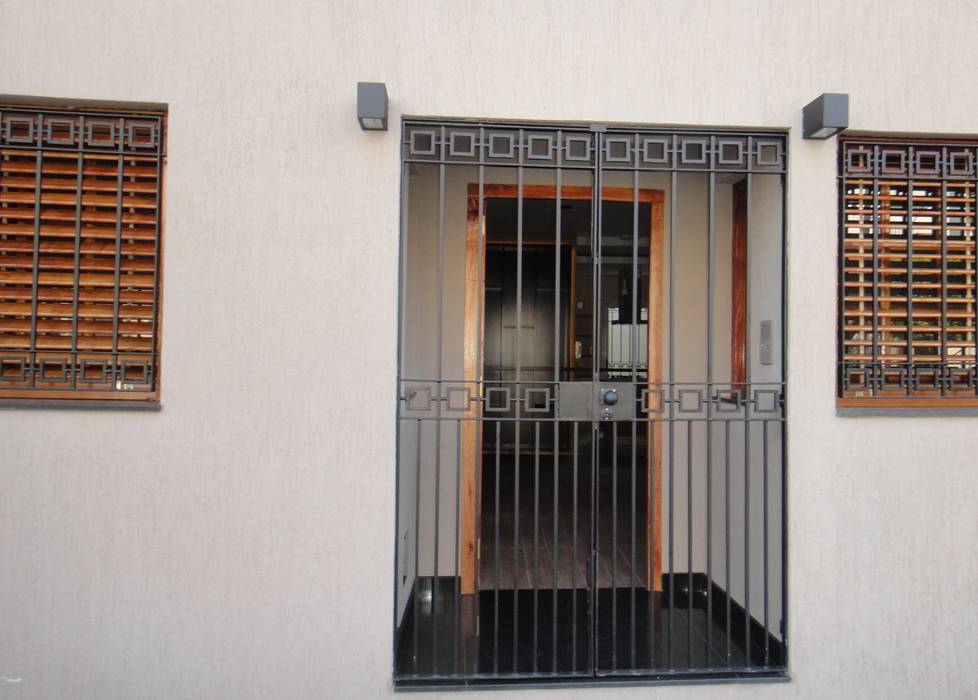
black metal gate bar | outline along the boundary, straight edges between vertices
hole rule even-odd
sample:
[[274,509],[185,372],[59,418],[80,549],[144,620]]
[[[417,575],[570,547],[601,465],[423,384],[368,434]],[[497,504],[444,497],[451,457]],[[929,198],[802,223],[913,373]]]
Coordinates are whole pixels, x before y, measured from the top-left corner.
[[[724,422],[724,496],[725,500],[724,513],[724,527],[725,533],[724,537],[725,545],[724,549],[725,563],[725,582],[731,582],[730,539],[730,422]],[[731,626],[731,615],[730,594],[725,599],[724,629],[725,637],[724,653],[727,667],[732,669]]]
[[[433,572],[431,602],[432,617],[431,638],[432,667],[434,673],[438,674],[438,619],[440,570],[439,565],[440,543],[440,513],[441,509],[440,496],[442,431],[441,433],[443,371],[442,342],[444,325],[444,296],[442,292],[444,288],[444,217],[446,164],[439,164],[438,169],[439,185],[438,196],[436,289],[440,290],[437,298],[436,335],[439,340],[435,347],[436,375],[439,400],[435,402],[436,419],[435,424],[433,514]],[[441,126],[442,142],[441,148],[444,154],[445,146],[444,139],[446,127]]]
[[[710,397],[714,396],[713,332],[714,310],[714,288],[716,247],[715,222],[716,173],[712,170],[709,174],[708,189],[708,218],[707,245],[708,249],[707,278],[707,392]],[[712,581],[712,452],[713,436],[712,432],[713,400],[706,403],[706,429],[707,433],[706,448],[706,574],[708,582]],[[706,625],[706,657],[708,665],[712,652],[712,640],[713,625]],[[707,611],[712,611],[712,585],[708,583],[706,587]],[[710,135],[711,150],[716,151],[716,135]]]
[[[747,667],[751,666],[750,619],[750,478],[750,421],[744,421],[744,492],[745,496],[744,519],[744,601],[745,617],[749,624],[744,624],[746,663]],[[745,372],[746,392],[752,386],[751,379],[752,364],[750,360],[751,344],[750,340],[751,318],[751,293],[750,276],[751,244],[749,232],[751,230],[753,193],[752,188],[752,176],[749,172],[746,176],[746,217],[748,234],[745,241],[747,273],[745,277],[746,302],[745,307]]]
[[[478,166],[477,215],[477,224],[481,227],[484,220],[484,202],[485,166],[481,162]],[[477,254],[477,289],[484,289],[485,239],[480,228],[478,237]],[[483,347],[484,325],[482,304],[476,304],[476,325],[477,347]],[[480,670],[481,646],[481,635],[476,634],[473,661],[474,672],[478,674]],[[476,512],[481,518],[482,510],[481,506],[482,490],[481,483],[476,482],[473,486],[475,493]],[[479,625],[479,608],[477,604],[472,606],[473,626]],[[476,363],[479,370],[478,381],[483,379],[482,360]],[[479,133],[480,143],[485,141],[485,129],[480,126]],[[498,531],[495,541],[498,547]],[[480,438],[479,444],[481,452],[482,442]],[[498,611],[498,598],[495,606]],[[481,459],[482,455],[478,455],[476,459]],[[498,563],[498,551],[495,559]],[[477,555],[476,562],[481,559]],[[498,581],[498,572],[495,580]]]
[[[600,380],[600,369],[601,325],[598,321],[599,291],[601,276],[600,233],[603,229],[602,222],[602,199],[603,187],[601,161],[604,146],[602,133],[598,131],[593,134],[595,152],[592,188],[596,195],[592,196],[592,227],[590,233],[590,246],[592,273],[591,300],[592,350],[591,381],[596,382]],[[591,524],[590,571],[590,608],[592,615],[590,636],[591,658],[592,667],[597,667],[599,656],[599,638],[594,630],[601,620],[597,585],[600,563],[600,519],[597,515],[600,507],[600,478],[601,444],[596,426],[591,425],[592,444],[590,489],[591,493],[591,505],[590,520]]]
[[[672,667],[673,663],[672,658],[673,622],[675,607],[674,539],[674,474],[675,402],[670,400],[668,404],[668,480],[669,484],[668,497],[668,511],[669,515],[668,528],[669,547],[668,576],[670,589],[668,599],[668,627],[666,644],[667,652],[667,667]],[[670,199],[668,274],[669,290],[669,330],[668,334],[669,352],[669,376],[670,398],[675,381],[675,277],[676,222],[678,179],[678,173],[674,170],[671,174]],[[673,152],[678,151],[678,135],[673,134],[671,138]],[[654,658],[650,658],[650,665],[654,665]]]
[[497,420],[495,435],[496,441],[495,448],[495,516],[494,520],[495,528],[495,535],[494,540],[495,554],[494,561],[495,565],[494,594],[495,598],[493,631],[494,637],[493,670],[494,674],[498,673],[499,643],[499,620],[501,577],[500,554],[499,548],[500,536],[500,466],[501,444],[500,437],[501,423]]
[[461,524],[460,511],[462,470],[462,451],[461,420],[457,419],[456,424],[455,440],[456,444],[455,500],[455,508],[454,529],[455,533],[454,552],[454,591],[452,603],[453,607],[453,674],[459,674],[460,614],[459,607],[461,596],[461,573],[460,562],[461,558],[460,539]]
[[764,665],[768,666],[770,661],[769,648],[769,599],[768,582],[769,563],[768,540],[769,536],[768,525],[768,421],[762,421],[762,494],[764,506],[762,510],[763,534],[763,597],[764,641]]
[[[551,641],[552,648],[551,668],[556,673],[558,666],[558,595],[559,585],[559,455],[560,431],[559,424],[555,421],[553,425],[553,516],[552,547],[552,593],[551,612],[552,618]],[[558,168],[555,174],[556,182],[555,186],[554,271],[554,334],[559,337],[561,333],[561,312],[562,228],[562,171]],[[554,365],[553,380],[556,386],[561,380],[561,371],[563,364],[563,354],[560,342],[554,342]],[[572,589],[576,591],[576,577],[572,569],[571,583]],[[561,140],[562,134],[559,130],[556,137]],[[569,307],[568,314],[573,313]]]
[[[631,309],[632,331],[630,335],[630,352],[631,380],[633,385],[638,384],[638,333],[634,332],[640,320],[638,301],[640,287],[639,264],[639,173],[635,170],[632,174],[632,236]],[[631,495],[630,576],[630,627],[629,632],[630,668],[635,668],[637,664],[636,653],[636,595],[635,576],[636,546],[636,482],[637,471],[636,450],[638,433],[637,423],[634,419],[631,423],[631,478],[630,491]],[[648,474],[645,491],[649,493]],[[650,236],[649,244],[650,256],[652,241]],[[646,365],[648,377],[648,357]],[[646,570],[650,570],[648,560]],[[648,549],[646,545],[646,557]]]
[[[409,167],[437,168],[437,246],[434,279],[437,300],[433,336],[435,377],[408,376],[399,368],[398,421],[414,424],[414,577],[406,608],[396,603],[395,681],[399,684],[498,682],[587,676],[660,678],[726,672],[769,674],[783,670],[785,659],[783,302],[781,310],[781,380],[756,384],[751,381],[750,235],[746,244],[744,384],[717,382],[713,353],[716,338],[717,192],[719,173],[740,173],[745,180],[747,229],[751,229],[752,175],[774,174],[781,184],[780,255],[783,270],[785,135],[761,132],[525,125],[483,122],[404,121],[404,196],[401,287],[404,298],[416,288],[408,283]],[[506,165],[515,175],[515,353],[512,366],[492,376],[453,378],[443,356],[452,343],[446,318],[448,247],[457,250],[457,230],[449,227],[449,183],[465,164],[477,167],[478,288],[482,289],[489,257],[486,247],[491,222],[485,166]],[[676,269],[679,172],[702,174],[708,197],[706,215],[706,382],[676,376]],[[668,339],[654,335],[649,308],[648,341],[668,342],[668,381],[640,371],[641,173],[669,172]],[[573,355],[578,335],[568,334],[570,349],[562,349],[564,171],[590,174],[590,261],[590,290],[590,381],[581,382],[573,368],[565,373],[563,354]],[[463,431],[470,421],[482,431],[487,479],[493,478],[491,496],[475,481],[477,512],[491,502],[494,581],[469,597],[462,589],[462,499]],[[527,239],[527,197],[528,172],[554,172],[553,351],[552,383],[542,382],[527,330],[538,324],[537,288],[529,269],[539,270],[539,223]],[[639,421],[646,425],[645,446],[649,461],[663,449],[668,461],[668,517],[656,506],[651,471],[646,472],[648,535],[663,520],[668,532],[668,568],[659,594],[652,579],[641,600],[637,593]],[[781,501],[781,636],[772,637],[770,581],[770,421],[780,425]],[[743,608],[735,601],[732,562],[731,423],[743,422]],[[564,403],[575,383],[598,387],[628,375],[627,413],[601,412],[593,405],[584,418]],[[714,473],[716,420],[723,424],[724,592],[714,581]],[[606,225],[618,231],[611,245],[623,249],[622,208],[616,203],[605,217],[606,172],[631,172],[631,251],[604,248]],[[587,588],[577,582],[580,475],[589,489]],[[760,555],[751,550],[751,471],[759,467],[762,493]],[[751,575],[762,576],[762,624],[751,615]],[[566,536],[560,491],[570,466],[571,534]],[[676,531],[685,525],[686,571],[676,571]],[[571,541],[569,587],[562,588],[561,546]],[[442,539],[453,547],[450,581],[443,580]],[[605,276],[619,274],[619,296],[604,299]],[[442,450],[454,446],[454,475],[442,474]],[[478,347],[484,347],[485,311],[476,303]],[[705,513],[698,504],[695,471],[705,479]],[[454,478],[454,503],[443,499],[442,477]],[[686,485],[676,494],[677,461],[685,459]],[[543,479],[545,449],[552,449],[552,479]],[[628,365],[621,363],[624,329],[611,324],[627,324]],[[401,366],[413,351],[400,331]],[[502,558],[511,559],[512,580],[503,582]],[[581,450],[590,457],[590,474],[578,470]],[[676,509],[685,498],[685,523],[676,526]],[[402,297],[399,316],[403,327],[411,307]],[[668,435],[656,445],[656,426],[665,423]],[[705,573],[697,574],[694,554],[705,560]],[[694,544],[694,528],[707,536],[704,545]],[[609,357],[613,340],[621,350],[613,364]],[[665,627],[656,629],[659,607],[665,612]],[[408,465],[407,456],[399,451],[398,473]],[[548,544],[542,522],[553,517]],[[752,626],[765,637],[752,646]],[[695,396],[695,411],[684,404],[686,394]],[[492,649],[481,643],[491,626]],[[511,558],[501,540],[511,534]],[[511,510],[512,533],[502,530]],[[455,423],[454,430],[441,430],[445,419]],[[714,632],[723,636],[722,648],[715,647]],[[588,650],[582,659],[576,654],[582,641]],[[733,632],[742,625],[743,648]],[[399,443],[412,433],[399,427]],[[567,314],[578,313],[571,295]],[[542,502],[550,488],[549,514]],[[532,454],[532,471],[522,463]],[[431,535],[419,530],[427,520]]]
[[[516,273],[516,321],[515,388],[517,396],[515,404],[514,441],[514,506],[513,529],[513,598],[512,673],[518,673],[519,594],[519,570],[520,494],[521,421],[523,410],[521,399],[524,394],[521,383],[522,359],[523,254],[523,202],[524,172],[521,164],[517,169],[517,250]],[[521,128],[519,134],[521,144],[525,133]]]

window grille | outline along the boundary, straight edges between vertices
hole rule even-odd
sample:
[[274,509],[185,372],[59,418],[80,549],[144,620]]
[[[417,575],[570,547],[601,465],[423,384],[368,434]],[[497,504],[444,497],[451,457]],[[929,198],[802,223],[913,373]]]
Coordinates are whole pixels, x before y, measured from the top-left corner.
[[841,406],[882,405],[977,405],[975,369],[975,269],[976,143],[960,142],[947,143],[888,139],[842,139],[839,152],[840,194],[840,308],[838,397]]
[[0,399],[30,399],[156,401],[159,395],[159,347],[163,118],[161,114],[60,111],[0,107]]

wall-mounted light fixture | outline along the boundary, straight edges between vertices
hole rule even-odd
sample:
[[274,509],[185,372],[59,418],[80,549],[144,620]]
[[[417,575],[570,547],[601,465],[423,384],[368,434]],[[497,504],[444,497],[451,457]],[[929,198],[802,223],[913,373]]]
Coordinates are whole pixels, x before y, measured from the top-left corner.
[[824,93],[803,108],[803,138],[824,140],[839,133],[848,127],[849,95],[844,93]]
[[385,83],[357,82],[357,115],[361,128],[365,130],[387,130],[388,104],[388,98]]

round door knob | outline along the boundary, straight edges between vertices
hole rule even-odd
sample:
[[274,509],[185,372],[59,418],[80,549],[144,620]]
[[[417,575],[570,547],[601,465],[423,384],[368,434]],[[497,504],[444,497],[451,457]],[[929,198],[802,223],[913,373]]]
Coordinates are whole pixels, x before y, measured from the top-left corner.
[[616,389],[607,389],[602,392],[602,400],[605,405],[609,406],[613,406],[618,403],[619,397],[618,393]]

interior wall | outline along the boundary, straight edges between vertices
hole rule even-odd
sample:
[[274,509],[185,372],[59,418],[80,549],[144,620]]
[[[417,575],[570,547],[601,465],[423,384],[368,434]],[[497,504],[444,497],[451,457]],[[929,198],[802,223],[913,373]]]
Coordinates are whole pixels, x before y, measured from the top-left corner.
[[[767,598],[767,628],[776,637],[781,639],[782,593],[781,585],[782,563],[782,424],[780,420],[764,420],[765,415],[755,413],[751,422],[731,422],[728,432],[721,426],[713,430],[712,441],[712,560],[709,569],[712,579],[731,596],[733,602],[745,607],[756,620],[764,624],[764,599]],[[783,334],[781,314],[783,229],[782,183],[780,176],[757,175],[751,177],[748,237],[748,363],[751,386],[760,391],[774,390],[782,379],[781,345]],[[719,381],[730,381],[730,314],[720,315],[714,328],[724,339],[724,345],[716,349],[715,366],[720,369]],[[726,297],[725,306],[730,307],[729,235],[724,244],[723,280],[718,282],[718,293]],[[761,321],[771,321],[771,364],[761,362]],[[727,556],[727,525],[729,519],[729,578]],[[766,535],[765,530],[765,480],[767,492]],[[745,463],[750,465],[749,473],[745,475]],[[767,573],[765,586],[765,552]]]

